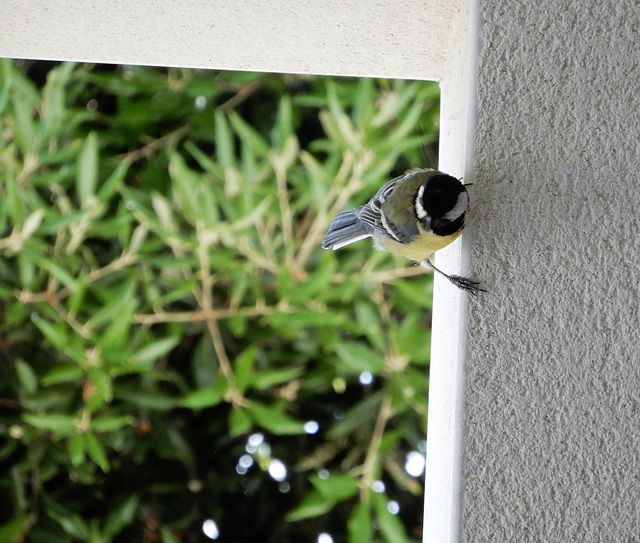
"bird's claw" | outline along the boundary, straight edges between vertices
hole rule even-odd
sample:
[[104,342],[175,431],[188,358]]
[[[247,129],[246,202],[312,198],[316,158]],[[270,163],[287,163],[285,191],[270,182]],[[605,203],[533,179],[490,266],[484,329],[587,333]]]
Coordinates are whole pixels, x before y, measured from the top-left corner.
[[478,292],[486,292],[486,290],[480,287],[480,283],[467,278],[455,275],[451,275],[447,277],[449,278],[450,282],[462,290],[469,292],[471,295],[476,296]]

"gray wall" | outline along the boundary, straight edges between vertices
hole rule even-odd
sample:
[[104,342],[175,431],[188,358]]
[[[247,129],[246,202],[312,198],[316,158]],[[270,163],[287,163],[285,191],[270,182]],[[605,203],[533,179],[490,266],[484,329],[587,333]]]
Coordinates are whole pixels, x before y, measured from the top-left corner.
[[489,292],[471,301],[467,364],[461,541],[640,541],[640,163],[640,3],[635,0],[483,0],[481,10],[474,200],[476,227],[472,258],[473,271],[484,280]]

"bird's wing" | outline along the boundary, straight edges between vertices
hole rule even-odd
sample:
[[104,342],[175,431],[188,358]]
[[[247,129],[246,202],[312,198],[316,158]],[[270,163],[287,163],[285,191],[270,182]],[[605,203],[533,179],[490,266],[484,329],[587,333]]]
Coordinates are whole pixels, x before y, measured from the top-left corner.
[[[368,203],[355,210],[355,214],[358,219],[374,228],[374,230],[390,236],[400,243],[408,243],[414,236],[418,234],[418,229],[415,221],[408,221],[405,223],[394,223],[388,217],[381,213],[381,210],[385,201],[391,194],[399,182],[406,177],[406,174],[393,179],[381,187],[380,189]],[[414,217],[411,212],[408,217]]]

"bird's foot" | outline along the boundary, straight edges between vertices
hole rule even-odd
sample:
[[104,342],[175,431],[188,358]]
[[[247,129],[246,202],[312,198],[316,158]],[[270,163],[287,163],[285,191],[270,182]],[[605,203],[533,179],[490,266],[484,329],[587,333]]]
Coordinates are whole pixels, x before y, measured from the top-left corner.
[[475,296],[479,292],[486,292],[486,290],[480,287],[480,283],[467,278],[456,275],[449,275],[447,277],[451,283],[462,290],[469,292],[471,295]]

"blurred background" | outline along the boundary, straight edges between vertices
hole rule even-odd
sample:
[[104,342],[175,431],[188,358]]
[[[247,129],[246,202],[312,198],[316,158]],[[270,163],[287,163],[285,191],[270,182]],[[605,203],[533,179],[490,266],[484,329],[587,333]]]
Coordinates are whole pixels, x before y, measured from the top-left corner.
[[338,211],[363,204],[386,181],[412,167],[436,167],[439,102],[438,83],[3,60],[0,66],[0,542],[159,542],[398,543],[421,540],[431,311],[432,276],[416,265],[373,250],[368,240],[333,253],[319,248],[328,224]]

